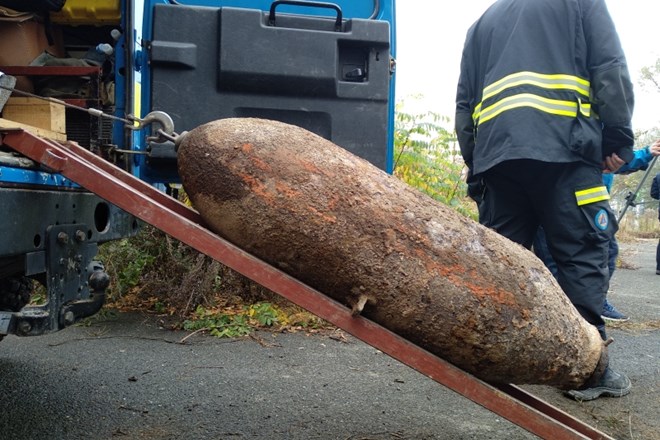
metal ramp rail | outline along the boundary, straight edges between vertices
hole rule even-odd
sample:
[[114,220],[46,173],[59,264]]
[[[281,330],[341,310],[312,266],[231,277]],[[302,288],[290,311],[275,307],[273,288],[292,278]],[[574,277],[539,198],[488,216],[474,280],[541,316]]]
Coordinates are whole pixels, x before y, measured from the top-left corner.
[[4,130],[3,143],[24,155],[73,181],[111,203],[258,283],[444,386],[543,439],[593,439],[614,440],[610,436],[590,426],[514,385],[490,385],[362,316],[352,316],[350,309],[244,251],[207,229],[198,213],[73,142],[62,144],[40,138],[22,130]]

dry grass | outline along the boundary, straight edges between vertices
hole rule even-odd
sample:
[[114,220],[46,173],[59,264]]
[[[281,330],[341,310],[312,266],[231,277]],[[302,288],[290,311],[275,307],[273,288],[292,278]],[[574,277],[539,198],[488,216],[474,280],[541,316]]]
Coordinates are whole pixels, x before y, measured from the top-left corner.
[[[109,289],[108,307],[121,310],[151,312],[164,316],[172,327],[180,327],[185,320],[195,319],[198,307],[219,312],[238,310],[260,302],[272,303],[282,315],[280,321],[287,323],[288,330],[295,330],[295,327],[326,328],[328,324],[277,294],[252,281],[246,277],[165,234],[153,227],[145,225],[137,237],[130,240],[130,244],[106,249],[104,253],[106,268],[111,277],[112,283]],[[134,270],[135,262],[143,262],[138,270]]]
[[660,330],[660,320],[652,320],[650,321],[641,322],[637,321],[626,321],[622,322],[618,321],[606,321],[607,326],[615,329],[624,330],[630,333],[635,333],[639,334],[647,331]]

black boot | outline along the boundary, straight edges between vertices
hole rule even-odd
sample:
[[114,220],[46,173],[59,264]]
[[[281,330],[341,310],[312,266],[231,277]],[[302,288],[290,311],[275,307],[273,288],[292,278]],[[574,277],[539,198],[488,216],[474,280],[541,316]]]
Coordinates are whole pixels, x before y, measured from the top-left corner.
[[565,395],[578,401],[588,401],[596,399],[602,396],[615,397],[621,397],[629,394],[631,387],[631,383],[628,377],[622,373],[618,373],[608,367],[599,382],[593,387],[580,390],[571,390],[566,392]]

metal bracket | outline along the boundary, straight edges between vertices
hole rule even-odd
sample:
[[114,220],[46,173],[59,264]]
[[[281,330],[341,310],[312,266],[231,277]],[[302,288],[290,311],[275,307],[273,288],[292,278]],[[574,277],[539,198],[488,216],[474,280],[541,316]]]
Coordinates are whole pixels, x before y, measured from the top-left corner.
[[74,323],[77,319],[96,313],[104,301],[104,297],[93,296],[90,292],[90,278],[96,269],[92,259],[96,256],[98,249],[97,242],[88,242],[87,227],[83,224],[71,224],[69,225],[53,225],[47,228],[46,237],[47,242],[46,265],[47,303],[41,306],[27,306],[17,313],[12,314],[11,322],[6,326],[6,332],[24,336],[32,336],[59,330]]

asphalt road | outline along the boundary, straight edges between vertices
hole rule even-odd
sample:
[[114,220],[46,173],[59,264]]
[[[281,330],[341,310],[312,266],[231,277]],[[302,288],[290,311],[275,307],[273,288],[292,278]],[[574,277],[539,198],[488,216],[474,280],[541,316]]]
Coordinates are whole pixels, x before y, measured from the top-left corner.
[[[308,335],[304,333],[284,334],[259,333],[253,338],[226,340],[197,335],[179,343],[188,333],[163,330],[152,317],[135,314],[124,314],[86,326],[76,326],[54,334],[30,338],[7,337],[0,344],[0,382],[3,397],[0,401],[0,439],[269,439],[413,440],[436,439],[530,439],[536,437],[361,342],[340,332]],[[622,257],[633,268],[617,270],[609,299],[633,318],[629,323],[609,328],[616,341],[611,347],[612,365],[630,375],[634,388],[629,396],[619,399],[603,399],[578,405],[550,387],[524,387],[561,409],[621,439],[654,440],[660,439],[660,278],[654,271],[655,241],[646,241],[633,245],[622,244]]]

